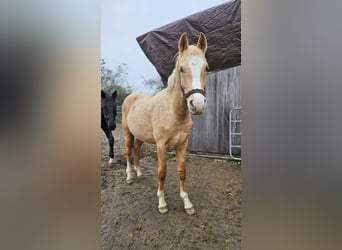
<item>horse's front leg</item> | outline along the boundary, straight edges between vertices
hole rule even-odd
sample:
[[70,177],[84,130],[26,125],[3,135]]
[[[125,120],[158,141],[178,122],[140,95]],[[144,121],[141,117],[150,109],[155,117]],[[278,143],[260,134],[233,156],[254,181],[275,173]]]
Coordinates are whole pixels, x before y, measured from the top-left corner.
[[185,156],[186,150],[188,145],[188,141],[187,139],[184,143],[176,147],[176,154],[177,168],[179,176],[180,184],[180,196],[183,200],[184,204],[184,208],[188,215],[193,215],[195,212],[193,205],[190,200],[187,192],[186,191],[186,187],[185,183],[186,177]]
[[167,171],[166,168],[166,155],[167,149],[165,145],[163,144],[157,144],[158,165],[158,173],[159,185],[157,193],[158,199],[159,204],[158,205],[159,213],[164,214],[168,212],[168,209],[167,204],[165,200],[164,187],[164,183],[166,176]]
[[103,130],[105,133],[108,140],[109,146],[109,162],[107,163],[112,164],[114,163],[114,150],[113,152],[114,144],[114,138],[111,131],[109,130],[103,129]]
[[109,146],[109,164],[113,164],[114,162],[114,149],[113,151],[114,147],[114,138],[111,132],[110,133],[110,137],[108,138]]

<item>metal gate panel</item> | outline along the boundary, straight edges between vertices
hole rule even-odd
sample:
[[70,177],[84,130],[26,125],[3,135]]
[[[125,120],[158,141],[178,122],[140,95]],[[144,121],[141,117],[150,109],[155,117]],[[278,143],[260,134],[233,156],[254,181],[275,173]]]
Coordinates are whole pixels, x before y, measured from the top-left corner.
[[[232,108],[229,114],[229,154],[232,159],[237,160],[241,160],[241,154],[240,157],[237,157],[233,155],[233,148],[241,148],[241,130],[240,132],[241,126],[240,127],[241,121],[241,107],[236,107]],[[235,135],[240,137],[240,144],[233,144]]]

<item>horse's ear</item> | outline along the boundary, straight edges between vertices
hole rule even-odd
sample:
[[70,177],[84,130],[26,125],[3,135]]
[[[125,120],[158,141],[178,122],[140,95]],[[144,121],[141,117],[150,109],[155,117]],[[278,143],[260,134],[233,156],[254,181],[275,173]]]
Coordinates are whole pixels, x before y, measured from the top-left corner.
[[203,51],[203,53],[205,53],[207,48],[207,41],[206,37],[204,33],[200,32],[200,35],[197,43],[197,47]]
[[101,91],[101,99],[104,99],[106,97],[106,93],[102,90]]
[[189,45],[186,33],[183,33],[180,38],[178,43],[179,53],[181,53],[188,48],[188,44]]
[[112,98],[115,99],[117,96],[117,91],[115,90],[112,94]]

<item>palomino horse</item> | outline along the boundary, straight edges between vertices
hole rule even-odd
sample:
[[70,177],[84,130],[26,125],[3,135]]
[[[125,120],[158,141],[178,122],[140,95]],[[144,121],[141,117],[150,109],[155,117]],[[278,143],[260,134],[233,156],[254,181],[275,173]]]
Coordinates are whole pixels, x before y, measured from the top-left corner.
[[180,182],[180,197],[183,199],[185,211],[190,215],[194,215],[195,211],[187,193],[185,182],[186,177],[185,160],[185,155],[188,144],[188,139],[192,130],[192,121],[191,114],[198,115],[205,111],[206,104],[205,91],[206,81],[206,70],[208,66],[205,56],[207,45],[207,41],[205,35],[201,32],[198,40],[197,45],[189,45],[186,33],[182,33],[178,43],[178,53],[175,68],[168,79],[168,87],[157,94],[153,96],[142,93],[137,93],[129,95],[125,100],[122,107],[122,125],[125,138],[125,143],[127,166],[126,170],[128,183],[132,182],[133,178],[133,169],[130,162],[131,148],[134,147],[134,167],[138,177],[142,174],[139,165],[139,152],[143,142],[152,143],[157,145],[159,187],[157,193],[159,201],[158,209],[161,214],[167,213],[168,209],[165,199],[164,192],[164,182],[166,175],[166,152],[173,146],[176,151],[177,168]]
[[117,113],[116,108],[116,103],[117,91],[115,91],[111,94],[106,94],[102,89],[101,91],[101,127],[105,134],[108,140],[109,146],[109,163],[112,164],[114,163],[113,156],[114,158],[113,146],[114,148],[114,138],[111,131],[115,130],[116,126],[116,122],[115,121]]

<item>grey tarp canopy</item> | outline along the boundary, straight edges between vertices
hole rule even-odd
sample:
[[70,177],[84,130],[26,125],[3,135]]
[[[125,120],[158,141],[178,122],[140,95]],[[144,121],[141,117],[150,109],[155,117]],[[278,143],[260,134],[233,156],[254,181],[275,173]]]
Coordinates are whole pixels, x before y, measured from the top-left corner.
[[186,31],[190,44],[196,44],[200,32],[205,33],[208,43],[208,48],[206,53],[206,57],[209,65],[209,71],[216,71],[236,66],[241,64],[241,15],[240,0],[235,0],[208,9],[194,14],[151,31],[137,37],[137,41],[148,58],[155,67],[160,75],[163,82],[166,83],[169,76],[172,72],[175,65],[175,56],[178,50],[178,41],[182,33]]

